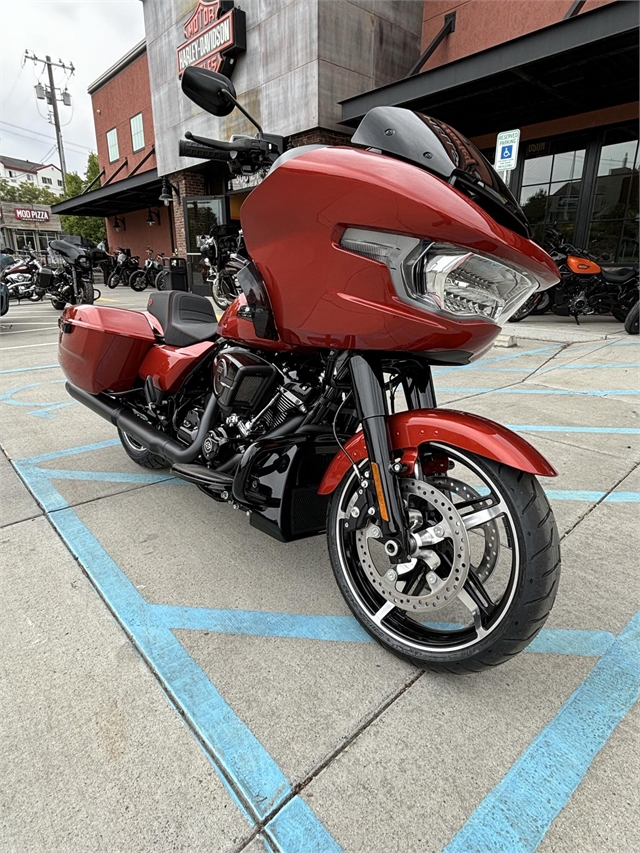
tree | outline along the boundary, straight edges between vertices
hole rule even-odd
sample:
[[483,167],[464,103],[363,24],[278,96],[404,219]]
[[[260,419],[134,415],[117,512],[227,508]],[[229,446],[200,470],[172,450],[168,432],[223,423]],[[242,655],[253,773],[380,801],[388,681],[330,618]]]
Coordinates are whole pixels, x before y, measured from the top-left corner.
[[59,201],[59,197],[46,188],[39,187],[29,182],[25,182],[14,185],[10,184],[6,179],[0,177],[0,200],[10,202],[14,202],[28,204],[52,205]]
[[[87,238],[97,243],[106,238],[106,230],[104,218],[84,216],[62,215],[61,219],[63,228],[66,233]],[[100,171],[97,154],[91,152],[88,157],[84,180],[75,172],[68,173],[66,177],[66,188],[65,199],[74,198],[82,194],[83,190],[94,180],[98,177]]]

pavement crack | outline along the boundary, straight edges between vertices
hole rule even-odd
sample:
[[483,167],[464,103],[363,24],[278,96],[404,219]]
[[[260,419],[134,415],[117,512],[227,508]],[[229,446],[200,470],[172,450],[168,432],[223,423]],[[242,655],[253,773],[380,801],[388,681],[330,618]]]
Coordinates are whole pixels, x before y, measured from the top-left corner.
[[[269,813],[256,825],[254,833],[249,841],[266,829],[270,823],[286,805],[303,791],[309,784],[344,752],[363,733],[378,719],[425,674],[425,670],[419,670],[371,712],[364,717],[356,727],[337,748],[316,765],[302,780],[293,785],[289,794]],[[242,847],[236,848],[231,853],[238,853],[248,845],[243,841]]]
[[587,517],[615,491],[630,475],[640,468],[640,464],[636,463],[623,475],[596,501],[579,517],[573,525],[560,536],[560,542],[564,541],[581,523]]

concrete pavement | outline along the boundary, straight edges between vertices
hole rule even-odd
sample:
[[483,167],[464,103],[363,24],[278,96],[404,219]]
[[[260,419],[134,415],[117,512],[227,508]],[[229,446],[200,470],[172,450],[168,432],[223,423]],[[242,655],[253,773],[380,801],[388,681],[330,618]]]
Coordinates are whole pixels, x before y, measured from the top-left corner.
[[[12,305],[0,332],[0,416],[3,568],[0,585],[5,614],[2,629],[0,852],[175,851],[315,853],[474,853],[478,851],[626,851],[640,846],[637,822],[639,753],[638,568],[640,481],[638,341],[625,335],[580,342],[525,340],[516,349],[495,349],[474,366],[434,370],[440,405],[476,412],[512,426],[548,456],[560,473],[546,482],[562,538],[563,572],[557,602],[545,629],[526,653],[492,672],[455,678],[421,672],[387,654],[357,628],[334,585],[323,537],[282,545],[250,528],[244,515],[210,500],[196,488],[135,466],[121,450],[112,427],[66,397],[56,363],[57,313],[47,304]],[[104,292],[103,304],[143,307],[148,296],[122,289]]]

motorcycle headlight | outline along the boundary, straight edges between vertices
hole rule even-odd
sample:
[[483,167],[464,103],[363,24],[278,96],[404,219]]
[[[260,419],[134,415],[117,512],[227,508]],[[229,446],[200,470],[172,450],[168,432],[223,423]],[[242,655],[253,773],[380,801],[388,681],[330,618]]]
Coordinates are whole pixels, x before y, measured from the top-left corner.
[[468,319],[480,317],[502,324],[521,306],[538,287],[538,281],[532,274],[487,256],[481,255],[461,247],[393,234],[350,228],[345,231],[340,242],[341,248],[387,265],[398,297],[405,302],[430,310],[444,311],[455,316]]

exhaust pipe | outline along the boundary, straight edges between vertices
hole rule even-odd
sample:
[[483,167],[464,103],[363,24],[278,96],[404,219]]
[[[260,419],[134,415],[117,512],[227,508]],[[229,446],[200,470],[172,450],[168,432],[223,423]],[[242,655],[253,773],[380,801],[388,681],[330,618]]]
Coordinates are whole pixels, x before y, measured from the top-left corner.
[[171,463],[189,463],[194,461],[200,453],[203,441],[213,424],[217,410],[217,400],[212,393],[202,416],[194,441],[186,447],[135,415],[131,410],[104,394],[93,395],[67,382],[65,388],[71,397],[114,425],[153,453],[162,457]]

